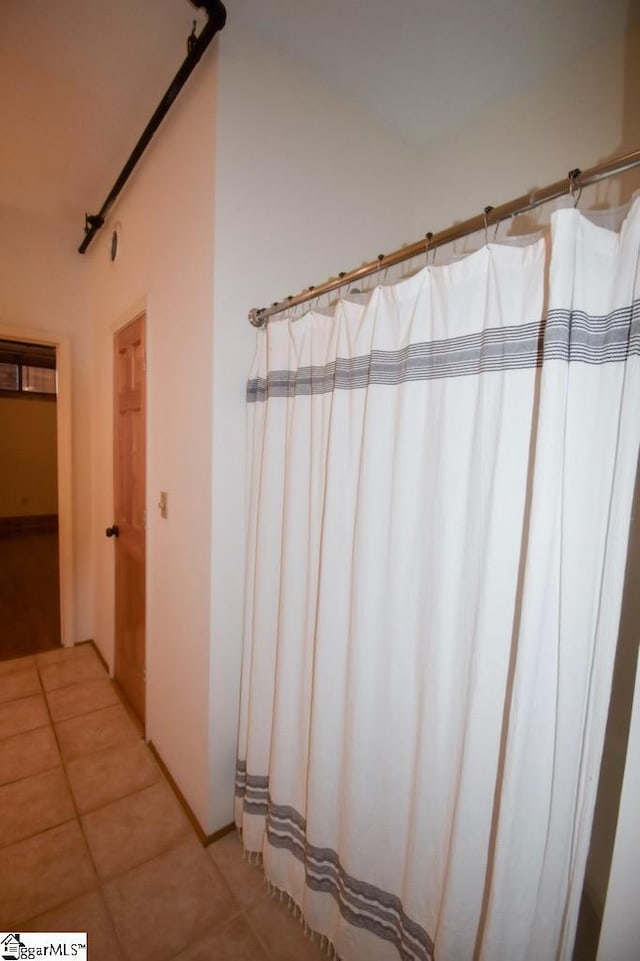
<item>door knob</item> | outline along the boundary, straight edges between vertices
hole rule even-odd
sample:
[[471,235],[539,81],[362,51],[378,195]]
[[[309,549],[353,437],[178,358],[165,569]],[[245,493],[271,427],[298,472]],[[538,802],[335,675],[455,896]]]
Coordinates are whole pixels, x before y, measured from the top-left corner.
[[119,529],[117,525],[112,526],[107,528],[105,533],[107,537],[119,537]]

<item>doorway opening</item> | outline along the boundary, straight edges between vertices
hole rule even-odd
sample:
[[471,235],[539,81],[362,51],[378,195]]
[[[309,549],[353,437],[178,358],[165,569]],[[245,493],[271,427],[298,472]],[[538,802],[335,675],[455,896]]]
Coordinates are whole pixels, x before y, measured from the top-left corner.
[[0,436],[2,440],[2,468],[0,472],[0,660],[51,650],[61,645],[61,615],[58,512],[58,430],[56,348],[49,345],[0,339]]

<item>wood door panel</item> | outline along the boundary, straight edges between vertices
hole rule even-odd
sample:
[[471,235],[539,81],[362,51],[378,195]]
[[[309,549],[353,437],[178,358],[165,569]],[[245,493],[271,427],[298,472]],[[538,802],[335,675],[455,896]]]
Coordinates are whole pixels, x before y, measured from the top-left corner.
[[115,641],[115,675],[138,716],[144,723],[145,709],[145,471],[146,422],[145,317],[140,317],[117,333],[114,344],[115,399],[114,408],[114,468],[115,522],[119,529],[116,545],[115,611],[116,636]]
[[144,720],[145,626],[144,612],[145,602],[145,573],[144,556],[138,556],[125,545],[119,543],[116,570],[116,677],[140,718]]

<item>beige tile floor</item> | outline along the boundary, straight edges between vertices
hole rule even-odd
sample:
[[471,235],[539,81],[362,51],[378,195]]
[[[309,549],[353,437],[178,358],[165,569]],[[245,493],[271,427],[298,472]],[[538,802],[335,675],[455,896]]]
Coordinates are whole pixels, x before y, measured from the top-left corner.
[[90,961],[318,961],[326,956],[305,935],[287,908],[268,896],[261,870],[245,861],[235,832],[204,849],[90,644],[70,649],[60,649],[0,663],[0,931],[88,931]]

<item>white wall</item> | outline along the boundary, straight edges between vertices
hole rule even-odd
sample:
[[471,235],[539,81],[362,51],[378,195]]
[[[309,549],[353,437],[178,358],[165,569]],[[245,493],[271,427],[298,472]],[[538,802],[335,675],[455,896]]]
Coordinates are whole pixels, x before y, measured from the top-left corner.
[[265,305],[412,239],[414,188],[420,164],[414,153],[325,89],[302,68],[253,35],[230,16],[220,42],[216,180],[212,594],[211,707],[211,820],[218,827],[231,821],[242,638],[242,593],[244,550],[245,446],[245,388],[256,337],[246,318],[249,308]]
[[[636,28],[604,43],[548,78],[544,84],[485,113],[472,124],[425,152],[423,169],[416,195],[416,219],[414,226],[416,238],[431,230],[435,232],[455,222],[479,214],[488,203],[495,206],[562,178],[574,167],[585,169],[607,158],[637,147],[637,120],[640,116],[636,59],[640,51],[640,28]],[[620,195],[620,178],[603,182],[591,196],[603,208],[617,202]],[[531,219],[545,219],[542,211]],[[584,205],[591,199],[585,194]],[[634,184],[640,183],[636,174]]]
[[[91,316],[94,341],[94,464],[95,639],[109,662],[113,662],[113,548],[102,532],[112,518],[112,401],[111,346],[113,329],[146,305],[148,329],[147,731],[207,833],[230,823],[232,811],[241,645],[244,538],[245,385],[255,338],[246,318],[248,308],[350,265],[356,257],[375,255],[383,242],[392,246],[409,239],[412,213],[411,183],[418,173],[412,153],[337,101],[307,75],[230,23],[220,38],[219,54],[207,54],[160,130],[111,218],[89,251]],[[114,266],[107,260],[110,227],[121,224],[121,252]],[[169,493],[169,519],[160,521],[156,505],[160,489]]]
[[[215,43],[205,54],[158,131],[122,195],[111,218],[88,250],[94,382],[93,521],[95,567],[95,640],[109,663],[113,664],[114,555],[112,542],[104,537],[104,528],[113,521],[112,432],[113,418],[112,357],[114,330],[147,309],[147,732],[205,830],[208,826],[208,685],[210,633],[211,423],[216,59]],[[114,265],[108,258],[111,227],[118,221],[121,226],[120,253]],[[157,505],[160,490],[168,491],[168,519],[160,519]]]
[[2,440],[2,470],[0,474],[0,517],[51,515],[58,513],[57,483],[57,453],[56,402],[55,395],[46,398],[27,396],[17,392],[14,396],[0,396],[0,436]]
[[92,580],[91,516],[91,462],[89,454],[91,442],[90,401],[91,385],[89,355],[90,347],[87,313],[85,264],[76,249],[81,238],[77,226],[57,223],[5,207],[0,208],[0,326],[16,335],[37,330],[55,339],[68,338],[71,347],[72,433],[72,507],[74,607],[72,642],[82,641],[93,637],[93,619],[91,602]]

